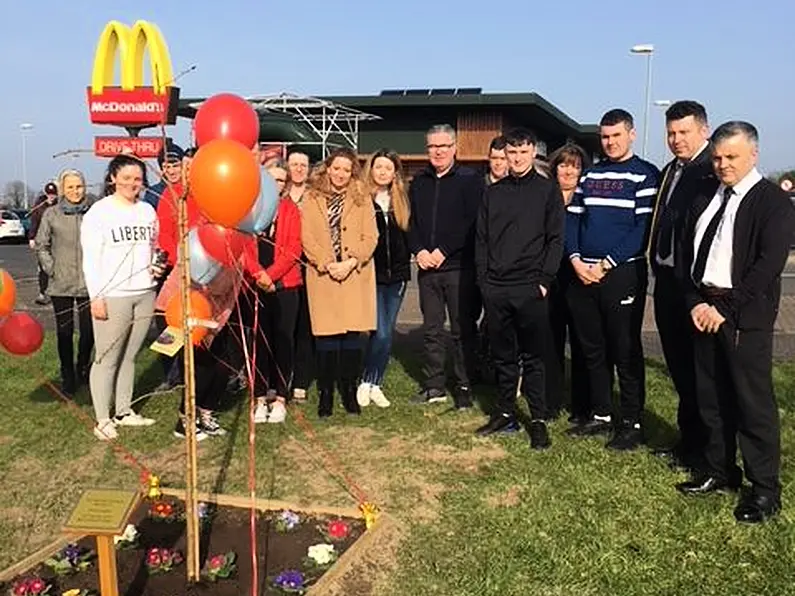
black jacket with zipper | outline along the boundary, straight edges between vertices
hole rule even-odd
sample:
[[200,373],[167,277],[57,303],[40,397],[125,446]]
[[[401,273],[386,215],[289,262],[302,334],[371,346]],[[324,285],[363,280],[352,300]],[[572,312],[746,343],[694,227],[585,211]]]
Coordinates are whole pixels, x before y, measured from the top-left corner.
[[391,284],[409,281],[411,277],[410,262],[411,255],[408,242],[408,234],[398,226],[392,209],[385,212],[378,203],[374,202],[379,237],[374,256],[377,284]]
[[484,188],[484,178],[473,170],[455,163],[449,172],[439,177],[431,166],[418,173],[411,182],[409,193],[411,212],[409,232],[409,245],[411,252],[415,255],[424,249],[432,252],[438,248],[445,256],[445,260],[439,270],[473,269],[474,263],[474,224]]
[[480,286],[513,286],[542,285],[549,288],[559,268],[563,252],[564,228],[564,204],[561,192],[555,183],[539,175],[534,170],[522,177],[507,176],[486,189],[478,214],[476,229],[476,266]]

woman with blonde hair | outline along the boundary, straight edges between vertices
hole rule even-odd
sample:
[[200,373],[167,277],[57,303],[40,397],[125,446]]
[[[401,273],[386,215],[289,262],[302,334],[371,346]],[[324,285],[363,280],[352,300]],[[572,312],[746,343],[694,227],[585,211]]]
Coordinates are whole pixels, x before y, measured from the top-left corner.
[[315,338],[318,358],[319,417],[331,416],[333,406],[333,390],[336,381],[346,411],[355,414],[361,413],[356,398],[356,385],[360,371],[365,335],[376,328],[376,281],[373,257],[378,238],[374,208],[360,180],[358,158],[350,149],[337,149],[331,153],[322,166],[314,172],[303,202],[301,234],[303,250],[307,260],[306,283],[312,333]]
[[386,149],[382,149],[371,155],[364,177],[369,197],[373,200],[379,237],[374,256],[376,279],[377,326],[367,345],[363,377],[357,391],[357,401],[360,406],[367,406],[371,402],[382,408],[391,405],[382,390],[381,385],[390,357],[393,331],[411,274],[410,267],[410,252],[407,233],[409,224],[410,205],[405,187],[401,162],[396,152]]
[[[80,239],[80,230],[84,215],[92,205],[86,195],[86,186],[84,176],[79,170],[65,169],[58,177],[57,185],[59,196],[58,203],[44,212],[35,240],[40,267],[49,277],[49,293],[55,313],[58,354],[60,362],[61,387],[64,394],[72,396],[79,385],[88,383],[91,355],[94,342],[89,296],[82,267],[82,251]],[[76,363],[74,356],[74,311],[76,307],[78,315],[79,340]]]

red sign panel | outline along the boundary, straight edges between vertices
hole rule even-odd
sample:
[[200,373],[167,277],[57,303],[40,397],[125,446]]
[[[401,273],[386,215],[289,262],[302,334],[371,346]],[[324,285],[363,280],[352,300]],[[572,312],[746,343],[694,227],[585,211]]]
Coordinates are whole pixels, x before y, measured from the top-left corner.
[[107,87],[99,94],[94,94],[89,86],[87,92],[90,121],[95,124],[106,124],[138,128],[168,124],[175,124],[176,120],[179,96],[179,89],[174,87],[169,88],[166,94],[157,94],[152,87],[142,87],[129,91],[125,91],[118,87]]
[[129,153],[141,158],[156,158],[162,149],[163,145],[163,137],[126,137],[105,136],[94,138],[94,152],[96,156],[103,157],[114,157],[123,153]]

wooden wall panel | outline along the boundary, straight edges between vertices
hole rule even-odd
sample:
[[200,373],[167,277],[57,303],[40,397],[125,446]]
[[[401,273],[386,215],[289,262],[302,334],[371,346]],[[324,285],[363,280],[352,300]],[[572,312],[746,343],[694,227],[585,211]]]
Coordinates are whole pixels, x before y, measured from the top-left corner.
[[457,120],[458,155],[462,158],[486,158],[491,139],[503,133],[503,121],[502,114],[494,112],[459,112]]

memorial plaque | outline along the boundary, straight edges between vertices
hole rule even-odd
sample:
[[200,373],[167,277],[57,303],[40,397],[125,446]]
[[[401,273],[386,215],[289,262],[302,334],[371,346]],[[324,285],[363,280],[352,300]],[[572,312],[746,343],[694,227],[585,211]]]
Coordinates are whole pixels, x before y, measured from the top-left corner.
[[92,489],[84,492],[63,529],[64,533],[71,533],[97,535],[104,534],[114,535],[121,534],[126,526],[129,517],[136,507],[141,494],[137,491]]

